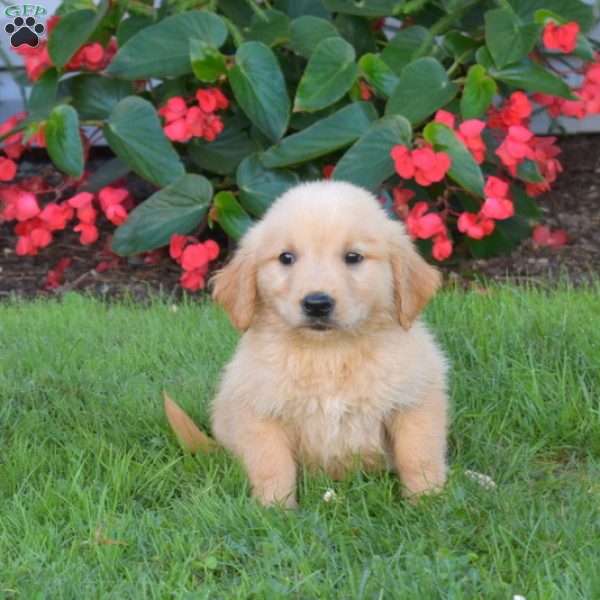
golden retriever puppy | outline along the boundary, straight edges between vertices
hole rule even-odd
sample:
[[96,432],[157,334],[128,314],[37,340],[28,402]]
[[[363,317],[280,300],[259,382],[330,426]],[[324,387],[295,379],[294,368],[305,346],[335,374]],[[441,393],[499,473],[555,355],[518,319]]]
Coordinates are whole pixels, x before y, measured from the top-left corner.
[[288,507],[296,506],[296,479],[298,464],[322,468],[337,478],[352,464],[368,468],[394,467],[409,497],[441,489],[446,479],[447,407],[445,358],[418,315],[439,286],[440,274],[418,255],[400,222],[390,220],[373,194],[348,183],[321,181],[298,185],[281,196],[242,240],[231,262],[215,275],[213,293],[243,335],[234,356],[226,368],[212,408],[213,433],[219,442],[243,461],[255,497],[263,504],[281,503]]

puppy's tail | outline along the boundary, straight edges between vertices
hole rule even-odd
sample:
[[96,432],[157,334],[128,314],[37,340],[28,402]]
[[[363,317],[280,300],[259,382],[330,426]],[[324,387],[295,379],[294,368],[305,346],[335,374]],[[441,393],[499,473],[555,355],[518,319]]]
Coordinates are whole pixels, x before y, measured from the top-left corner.
[[218,448],[218,444],[206,434],[199,429],[188,415],[171,398],[166,391],[163,391],[164,404],[164,408],[167,419],[177,439],[184,451],[194,454],[200,452],[205,453],[210,452]]

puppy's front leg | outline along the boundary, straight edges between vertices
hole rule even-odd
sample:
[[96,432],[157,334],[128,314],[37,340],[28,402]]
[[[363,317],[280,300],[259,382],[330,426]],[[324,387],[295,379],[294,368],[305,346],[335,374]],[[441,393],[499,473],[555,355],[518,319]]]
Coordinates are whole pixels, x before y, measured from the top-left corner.
[[405,496],[416,497],[422,494],[440,491],[446,480],[446,453],[447,405],[446,394],[439,390],[434,390],[427,395],[423,403],[415,407],[400,411],[395,414],[388,428],[391,438],[394,464],[405,489]]
[[297,506],[295,495],[296,485],[296,465],[288,437],[280,424],[274,421],[258,420],[250,423],[245,423],[243,436],[238,441],[237,445],[240,456],[246,468],[251,485],[253,495],[264,505],[281,504],[289,509]]

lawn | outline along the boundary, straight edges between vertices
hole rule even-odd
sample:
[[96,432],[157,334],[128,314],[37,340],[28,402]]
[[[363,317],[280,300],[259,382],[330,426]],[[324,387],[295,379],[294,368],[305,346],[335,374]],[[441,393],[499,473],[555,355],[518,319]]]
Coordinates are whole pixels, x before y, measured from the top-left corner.
[[[414,506],[402,501],[394,476],[353,473],[342,483],[320,476],[303,476],[300,487],[301,508],[295,512],[260,508],[250,498],[241,468],[223,452],[194,458],[183,456],[164,419],[161,396],[163,387],[205,428],[208,422],[208,405],[220,370],[235,346],[236,336],[223,314],[210,304],[187,303],[176,307],[159,301],[144,309],[127,303],[109,305],[71,294],[58,302],[0,304],[0,598],[325,598],[466,598],[588,599],[600,597],[600,301],[600,284],[586,289],[530,290],[493,286],[479,292],[446,291],[438,297],[425,314],[453,362],[451,389],[453,401],[449,485],[443,494]],[[468,477],[467,469],[491,476],[497,485],[490,490]],[[322,498],[327,488],[335,489],[336,499],[326,503]]]

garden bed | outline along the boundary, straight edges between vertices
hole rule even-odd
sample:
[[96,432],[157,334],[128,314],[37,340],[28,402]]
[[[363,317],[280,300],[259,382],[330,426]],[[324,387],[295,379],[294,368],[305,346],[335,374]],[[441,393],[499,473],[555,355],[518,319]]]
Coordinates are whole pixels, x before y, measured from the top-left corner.
[[[585,283],[600,273],[600,223],[598,174],[600,170],[600,135],[582,135],[561,140],[563,172],[552,191],[538,198],[542,214],[542,222],[554,228],[564,228],[569,236],[569,244],[559,249],[537,247],[529,240],[509,255],[483,260],[467,260],[443,267],[450,279],[456,279],[467,284],[474,279],[485,278],[516,281],[553,282],[563,275],[574,284]],[[158,292],[177,298],[183,294],[178,282],[182,270],[164,252],[155,256],[160,262],[146,265],[140,258],[121,259],[118,265],[98,274],[96,267],[108,258],[103,245],[81,246],[75,233],[62,233],[53,244],[35,257],[18,257],[13,252],[16,241],[11,224],[2,224],[0,228],[0,298],[14,294],[29,298],[41,295],[51,295],[69,290],[87,291],[103,297],[121,297],[128,294],[140,300]],[[44,291],[43,286],[47,273],[64,257],[72,257],[72,264],[66,272],[64,285],[53,292]],[[137,196],[145,191],[137,181],[130,181],[129,186]]]

